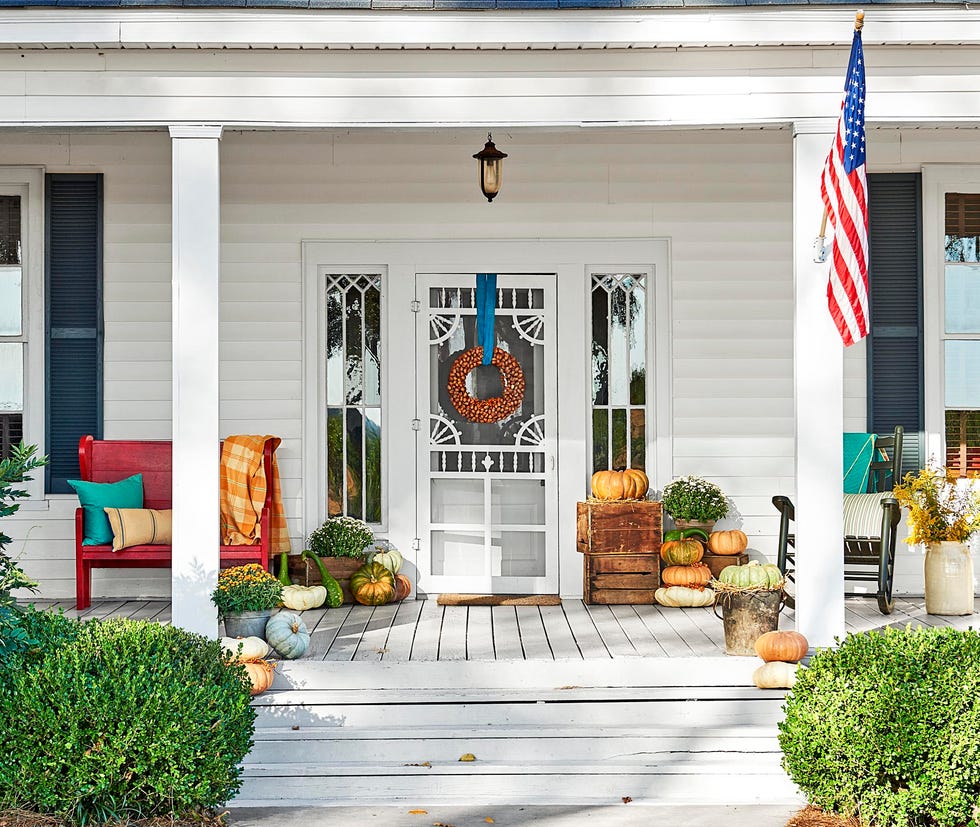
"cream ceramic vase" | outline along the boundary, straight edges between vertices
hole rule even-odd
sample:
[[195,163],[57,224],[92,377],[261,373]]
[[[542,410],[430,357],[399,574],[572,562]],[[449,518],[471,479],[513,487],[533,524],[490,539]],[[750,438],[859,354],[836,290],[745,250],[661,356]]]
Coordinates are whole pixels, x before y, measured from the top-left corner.
[[972,614],[974,610],[974,584],[972,559],[967,543],[946,541],[927,544],[924,566],[925,584],[925,600],[927,613],[935,615],[963,615]]

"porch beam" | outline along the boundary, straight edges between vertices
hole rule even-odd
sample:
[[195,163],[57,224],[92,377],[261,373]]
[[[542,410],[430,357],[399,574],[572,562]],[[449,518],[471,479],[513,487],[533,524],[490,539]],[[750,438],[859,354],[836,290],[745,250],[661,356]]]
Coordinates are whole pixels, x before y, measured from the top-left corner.
[[219,569],[220,520],[219,485],[219,358],[219,140],[223,129],[219,126],[170,127],[172,143],[172,257],[173,449],[172,624],[211,637],[217,637],[217,613],[210,600]]
[[844,633],[843,486],[842,434],[843,430],[843,344],[828,311],[826,291],[829,263],[816,264],[813,259],[813,244],[824,211],[819,191],[820,174],[836,128],[836,119],[794,122],[793,183],[794,355],[796,474],[796,625],[813,646],[827,646]]

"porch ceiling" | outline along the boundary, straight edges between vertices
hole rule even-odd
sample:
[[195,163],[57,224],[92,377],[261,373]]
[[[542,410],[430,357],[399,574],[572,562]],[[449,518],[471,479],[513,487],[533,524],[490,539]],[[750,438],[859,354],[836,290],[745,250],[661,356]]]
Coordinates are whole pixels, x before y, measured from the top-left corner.
[[[23,8],[25,0],[0,0],[4,21],[0,31],[0,49],[148,49],[527,50],[581,50],[817,46],[847,46],[850,40],[853,9],[840,7],[839,0],[817,0],[773,8],[772,0],[497,0],[165,0],[161,3],[126,0],[31,0],[31,8]],[[872,8],[864,34],[865,45],[980,45],[980,19],[969,8],[944,6],[931,0],[906,0]]]

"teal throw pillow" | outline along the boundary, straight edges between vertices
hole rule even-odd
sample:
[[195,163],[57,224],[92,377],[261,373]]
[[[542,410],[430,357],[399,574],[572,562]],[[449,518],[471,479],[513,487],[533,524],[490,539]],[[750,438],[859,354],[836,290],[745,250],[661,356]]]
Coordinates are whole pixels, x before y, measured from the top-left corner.
[[84,512],[84,534],[83,545],[111,545],[113,541],[112,529],[108,518],[104,511],[105,507],[118,508],[143,508],[143,487],[142,474],[137,474],[114,483],[99,483],[77,480],[66,480],[76,492]]

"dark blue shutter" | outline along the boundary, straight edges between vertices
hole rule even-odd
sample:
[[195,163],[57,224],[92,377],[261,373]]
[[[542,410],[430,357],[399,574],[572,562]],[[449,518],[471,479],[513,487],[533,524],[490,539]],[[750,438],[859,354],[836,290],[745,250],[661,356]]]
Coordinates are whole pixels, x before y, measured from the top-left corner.
[[904,426],[903,474],[922,467],[924,443],[922,268],[921,177],[918,173],[869,174],[869,294],[871,313],[871,330],[868,340],[868,430],[883,435],[890,433],[896,425]]
[[79,476],[78,443],[82,435],[91,434],[101,439],[103,426],[103,316],[102,312],[103,182],[101,174],[48,174],[46,178],[45,212],[46,368],[46,449],[51,461],[46,469],[46,492],[51,493],[72,493],[65,480]]

